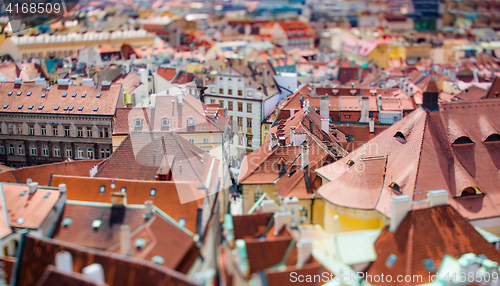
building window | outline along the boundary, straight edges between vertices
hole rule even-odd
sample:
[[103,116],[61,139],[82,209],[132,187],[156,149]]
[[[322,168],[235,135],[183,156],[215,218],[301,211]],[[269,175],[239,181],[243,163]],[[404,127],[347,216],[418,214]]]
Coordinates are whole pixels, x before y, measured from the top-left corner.
[[29,135],[34,135],[35,134],[35,130],[34,125],[29,125]]
[[211,99],[210,102],[211,104],[215,104],[216,103],[215,99]]
[[52,131],[53,129],[53,136],[58,136],[58,129],[57,125],[54,125]]
[[100,151],[101,159],[104,158],[105,158],[105,152],[103,148],[101,148]]
[[138,128],[139,126],[139,128],[142,127],[142,119],[140,118],[136,118],[138,119],[135,119],[134,123],[134,127]]
[[189,118],[188,118],[187,122],[187,126],[195,126],[195,118],[191,117]]
[[64,126],[64,137],[70,137],[70,127],[68,126]]
[[195,140],[193,139],[188,139],[188,141],[192,144],[196,143],[195,142]]
[[209,139],[207,138],[203,138],[203,142],[204,144],[208,144],[209,143]]
[[233,102],[232,101],[228,101],[228,109],[229,111],[233,111]]
[[350,115],[345,115],[345,119],[350,119]]
[[238,103],[238,112],[243,112],[243,103],[239,102]]
[[222,94],[220,95],[224,94],[223,89],[224,88],[220,88],[219,90],[219,94]]
[[264,126],[264,130],[269,130],[269,125],[267,124],[265,125]]
[[233,116],[231,116],[233,115],[229,116],[229,123],[228,123],[231,128],[232,128],[233,124]]
[[263,190],[254,190],[254,202],[257,202],[263,194]]
[[241,117],[237,117],[237,121],[238,127],[243,127],[243,118]]
[[14,125],[10,124],[8,126],[8,134],[13,134],[13,126]]
[[14,155],[15,149],[13,144],[10,144],[9,147],[9,155]]
[[233,95],[232,89],[228,89],[228,95]]
[[24,149],[22,145],[18,145],[18,154],[20,155],[24,155]]
[[93,150],[90,148],[88,148],[87,151],[87,158],[92,159],[93,159]]
[[108,128],[106,127],[101,127],[100,130],[100,138],[108,138]]
[[66,157],[71,158],[72,156],[72,149],[70,147],[66,147]]
[[230,144],[234,144],[234,132],[231,132],[229,135],[229,142]]
[[78,148],[77,153],[77,157],[79,158],[83,158],[84,156],[84,152],[82,148]]
[[168,127],[169,125],[169,118],[162,118],[161,125],[163,127]]
[[[247,118],[247,128],[252,128],[252,118]],[[250,133],[252,132],[247,132]]]
[[17,126],[17,134],[22,134],[22,126],[23,125],[19,124]]
[[6,153],[5,152],[4,144],[2,143],[0,143],[0,153],[2,154]]
[[92,127],[87,127],[87,137],[92,137],[93,136],[92,131]]
[[110,155],[110,149],[106,149],[106,157],[107,159]]
[[42,148],[42,155],[44,156],[48,156],[49,154],[49,150],[47,145],[43,145]]
[[247,147],[251,147],[249,148],[253,147],[252,141],[253,139],[253,135],[249,134],[246,135],[247,139]]
[[224,101],[223,100],[219,100],[219,104],[221,108],[224,108]]
[[55,148],[54,146],[54,152],[53,152],[55,157],[60,157],[60,149],[57,145]]
[[248,91],[247,94],[248,97],[252,97],[253,96],[252,91]]
[[238,96],[242,96],[243,95],[243,91],[242,90],[238,90]]
[[247,103],[247,113],[252,113],[252,104],[251,103]]
[[77,132],[77,136],[79,137],[83,137],[83,127],[78,127]]
[[40,131],[41,131],[41,135],[45,136],[46,134],[46,126],[41,126]]
[[243,134],[238,134],[238,145],[243,146],[244,142],[243,144],[244,139],[243,138]]

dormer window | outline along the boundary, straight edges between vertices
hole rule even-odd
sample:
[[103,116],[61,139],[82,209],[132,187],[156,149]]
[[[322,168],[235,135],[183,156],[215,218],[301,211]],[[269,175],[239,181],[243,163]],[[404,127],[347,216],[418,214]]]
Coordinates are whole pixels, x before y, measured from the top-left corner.
[[459,192],[456,197],[467,197],[478,196],[483,195],[483,194],[479,188],[472,186],[470,187],[468,187]]
[[470,144],[474,144],[474,143],[470,138],[466,136],[461,136],[463,137],[460,137],[453,142],[452,145],[459,145]]
[[135,119],[134,123],[134,127],[142,127],[142,118],[139,118]]
[[394,139],[395,138],[402,142],[402,143],[406,143],[406,139],[403,133],[402,132],[398,132],[394,135]]
[[496,142],[500,141],[500,134],[491,134],[490,137],[489,135],[485,141],[486,142]]
[[385,264],[386,264],[387,267],[392,268],[395,263],[397,260],[397,256],[394,254],[390,254],[387,259]]
[[169,118],[162,118],[161,125],[163,127],[168,127],[169,125]]
[[394,192],[398,194],[402,194],[401,189],[400,191],[400,187],[397,183],[393,182],[388,186],[394,191]]
[[195,118],[191,117],[189,119],[188,117],[187,124],[189,126],[195,126]]

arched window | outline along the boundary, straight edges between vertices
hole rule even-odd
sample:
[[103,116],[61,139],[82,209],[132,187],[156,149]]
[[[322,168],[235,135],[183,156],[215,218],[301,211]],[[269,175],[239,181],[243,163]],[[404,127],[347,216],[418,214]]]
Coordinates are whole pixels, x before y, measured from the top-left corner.
[[466,136],[463,136],[458,138],[453,142],[453,145],[472,144],[474,144],[474,143],[470,138]]
[[88,148],[87,151],[87,156],[89,159],[93,159],[93,150],[90,148]]
[[480,190],[479,188],[471,186],[471,187],[464,188],[457,196],[458,197],[468,197],[472,196],[481,195],[483,194]]
[[78,158],[83,158],[84,156],[84,152],[82,148],[78,148],[77,153]]
[[164,127],[168,127],[169,125],[169,118],[165,117],[163,119],[162,117],[161,126]]
[[195,126],[195,118],[193,117],[189,117],[187,123],[188,126]]
[[136,118],[134,122],[134,127],[142,127],[142,118]]
[[486,142],[493,142],[500,141],[500,135],[498,134],[491,134],[490,137],[489,135],[485,141]]
[[402,132],[398,132],[394,135],[394,139],[395,138],[403,142],[406,142],[406,139],[403,133]]

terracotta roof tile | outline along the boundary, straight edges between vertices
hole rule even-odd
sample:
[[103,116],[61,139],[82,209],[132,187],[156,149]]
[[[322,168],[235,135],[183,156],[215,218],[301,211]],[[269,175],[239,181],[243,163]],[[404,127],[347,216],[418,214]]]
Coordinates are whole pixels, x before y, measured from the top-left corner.
[[129,134],[129,124],[128,119],[129,114],[132,109],[130,108],[117,108],[113,127],[113,135],[124,135]]
[[55,266],[49,265],[46,270],[41,277],[36,286],[66,285],[69,286],[103,286],[108,284],[95,282],[84,275],[80,273],[72,272],[74,273],[67,273],[57,269]]

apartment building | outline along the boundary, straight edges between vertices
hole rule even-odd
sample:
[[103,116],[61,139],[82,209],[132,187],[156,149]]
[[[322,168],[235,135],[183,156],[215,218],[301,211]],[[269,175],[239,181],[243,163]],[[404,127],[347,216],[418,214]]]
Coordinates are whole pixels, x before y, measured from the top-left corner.
[[92,159],[109,157],[112,151],[112,140],[113,120],[122,90],[121,84],[105,84],[99,87],[70,85],[68,80],[59,80],[58,85],[45,86],[45,79],[37,79],[35,85],[23,84],[21,80],[0,84],[0,96],[3,105],[0,110],[0,161],[7,166],[18,167],[63,161],[67,159]]

